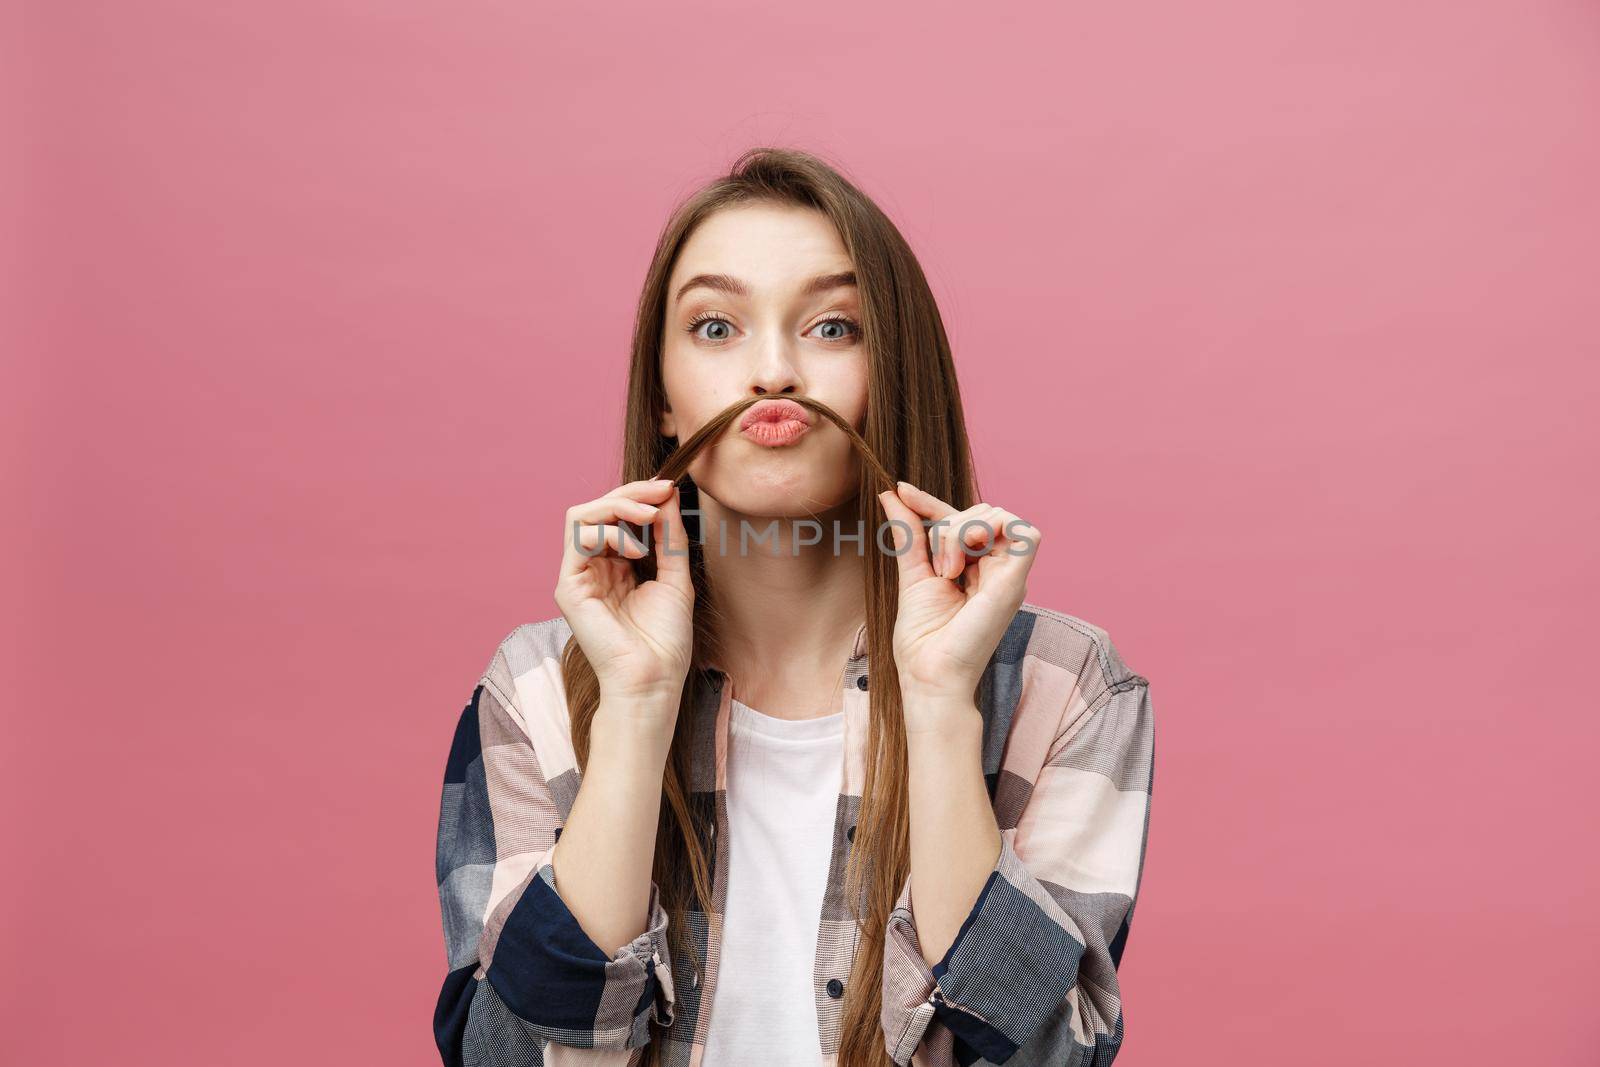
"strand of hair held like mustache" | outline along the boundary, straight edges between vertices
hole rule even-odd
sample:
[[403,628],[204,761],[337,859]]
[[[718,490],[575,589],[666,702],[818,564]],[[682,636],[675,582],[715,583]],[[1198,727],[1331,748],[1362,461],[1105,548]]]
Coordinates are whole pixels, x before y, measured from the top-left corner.
[[827,405],[807,396],[782,394],[751,395],[729,406],[709,420],[667,457],[654,477],[677,482],[685,475],[694,458],[710,439],[717,438],[746,410],[758,402],[775,399],[792,401],[829,420],[844,433],[883,489],[894,490],[898,482],[876,456],[866,441],[848,421]]

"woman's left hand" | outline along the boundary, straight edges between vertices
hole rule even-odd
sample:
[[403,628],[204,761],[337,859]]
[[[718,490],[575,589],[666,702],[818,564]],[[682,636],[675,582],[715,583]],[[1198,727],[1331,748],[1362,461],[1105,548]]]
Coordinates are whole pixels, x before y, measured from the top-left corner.
[[[899,576],[899,601],[893,643],[909,733],[941,728],[951,715],[970,714],[978,682],[1007,627],[1025,599],[1026,579],[1043,535],[1037,527],[996,506],[980,502],[962,511],[903,480],[877,496],[893,525]],[[930,530],[923,527],[923,518],[940,524]]]

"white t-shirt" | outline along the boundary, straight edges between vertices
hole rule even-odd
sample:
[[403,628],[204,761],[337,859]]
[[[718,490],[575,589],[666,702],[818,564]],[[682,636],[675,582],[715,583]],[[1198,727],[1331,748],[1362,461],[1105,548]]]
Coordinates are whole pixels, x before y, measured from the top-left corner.
[[727,787],[729,854],[728,891],[719,969],[703,1067],[817,1067],[821,1060],[818,1019],[812,981],[820,917],[830,862],[843,759],[844,712],[798,721],[774,718],[731,699]]

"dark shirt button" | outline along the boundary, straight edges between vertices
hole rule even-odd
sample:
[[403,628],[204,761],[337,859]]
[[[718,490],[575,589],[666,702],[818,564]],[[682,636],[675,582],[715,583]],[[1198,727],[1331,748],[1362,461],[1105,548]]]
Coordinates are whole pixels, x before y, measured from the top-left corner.
[[864,674],[859,676],[858,677],[856,683],[858,689],[865,691],[869,686],[868,676]]
[[830,997],[837,999],[841,998],[843,994],[843,984],[838,978],[833,978],[828,981],[827,986],[827,991]]
[[853,842],[855,830],[855,826],[851,825],[847,830],[847,839],[852,842]]

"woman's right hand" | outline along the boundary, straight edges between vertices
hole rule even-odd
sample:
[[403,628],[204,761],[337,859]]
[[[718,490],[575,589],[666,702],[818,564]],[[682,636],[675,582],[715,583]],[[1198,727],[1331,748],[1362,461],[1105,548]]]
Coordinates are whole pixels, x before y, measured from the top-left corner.
[[[636,711],[641,717],[663,716],[665,726],[674,723],[692,654],[694,591],[689,568],[688,541],[682,521],[677,486],[671,482],[643,480],[623,484],[604,496],[567,510],[563,557],[555,594],[556,602],[599,680],[603,702]],[[655,554],[656,578],[641,584],[636,581],[631,560]],[[621,520],[649,527],[648,542],[643,544],[616,524]]]

